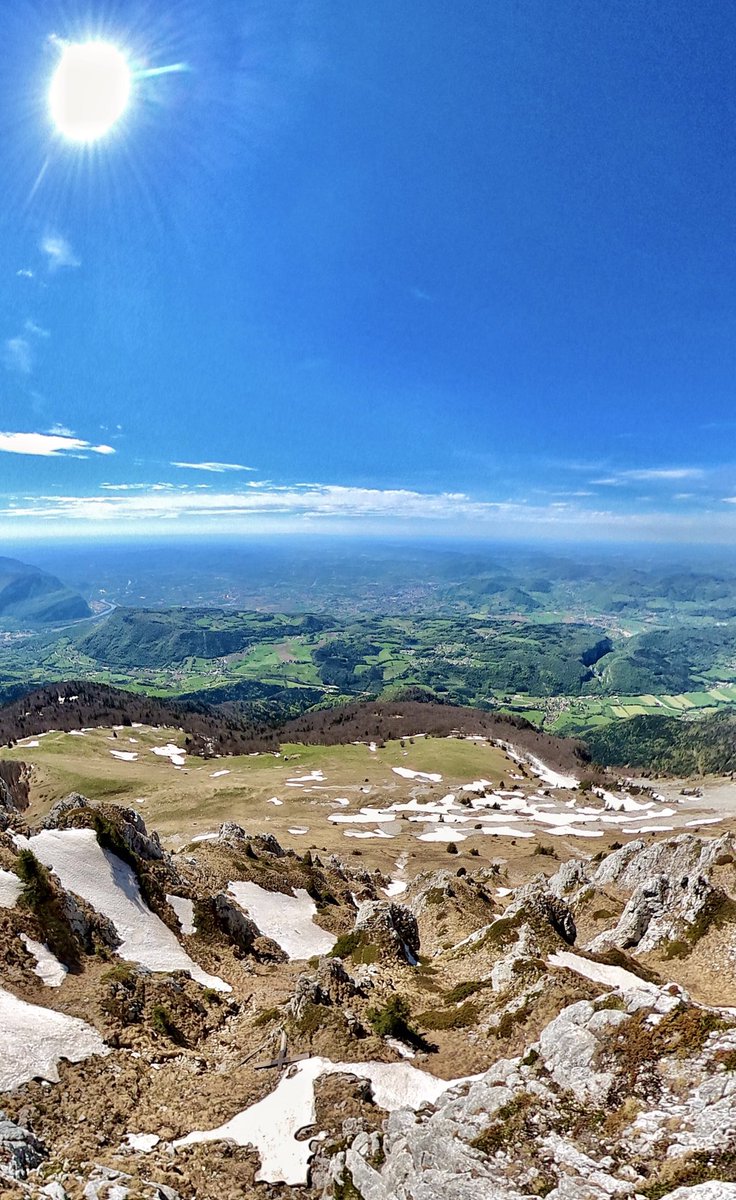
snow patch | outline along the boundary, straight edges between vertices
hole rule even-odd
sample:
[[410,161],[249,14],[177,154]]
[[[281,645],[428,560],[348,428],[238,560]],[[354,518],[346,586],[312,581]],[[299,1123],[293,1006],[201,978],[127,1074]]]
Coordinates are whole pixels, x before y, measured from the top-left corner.
[[643,979],[626,969],[596,962],[567,951],[559,951],[550,955],[547,960],[550,965],[566,968],[596,983],[600,983],[625,992],[636,991],[659,995],[660,990],[658,986]]
[[388,886],[382,889],[385,895],[390,898],[401,894],[407,889],[407,884],[405,881],[398,879],[392,879],[388,885]]
[[189,973],[197,982],[220,991],[231,991],[230,986],[218,977],[209,975],[190,958],[174,934],[147,906],[141,896],[137,879],[131,868],[114,854],[100,847],[93,830],[83,828],[64,830],[45,830],[27,839],[18,836],[17,843],[31,849],[41,861],[58,875],[63,887],[78,894],[112,922],[122,940],[117,952],[121,958],[139,963],[153,971],[169,972],[181,970]]
[[178,917],[183,934],[188,935],[196,933],[196,926],[194,920],[194,906],[191,899],[174,895],[167,894],[166,899]]
[[315,904],[305,889],[297,888],[294,895],[268,891],[253,882],[234,881],[229,884],[229,892],[241,907],[248,911],[262,933],[277,943],[292,960],[305,960],[315,955],[325,955],[333,948],[337,939],[334,935],[318,926],[313,919],[317,911]]
[[376,1104],[387,1111],[409,1108],[415,1110],[427,1103],[434,1103],[443,1092],[461,1083],[482,1077],[474,1076],[449,1081],[439,1079],[406,1063],[363,1062],[357,1063],[333,1062],[329,1059],[314,1057],[298,1064],[281,1078],[274,1091],[218,1128],[207,1131],[195,1131],[174,1143],[174,1147],[216,1140],[232,1140],[241,1145],[255,1145],[260,1156],[261,1166],[255,1178],[257,1182],[285,1183],[291,1186],[306,1185],[312,1150],[309,1140],[298,1141],[295,1134],[316,1121],[314,1082],[326,1074],[346,1073],[370,1080]]
[[393,767],[392,771],[403,778],[410,779],[417,779],[437,783],[442,782],[442,774],[417,771],[402,767]]
[[3,1052],[0,1058],[0,1092],[8,1092],[35,1078],[41,1078],[53,1082],[59,1082],[58,1063],[61,1059],[78,1062],[92,1055],[107,1055],[109,1051],[99,1033],[83,1020],[23,1001],[0,987],[0,1027],[3,1031]]
[[28,951],[36,960],[35,974],[41,979],[45,986],[54,987],[60,987],[67,973],[67,969],[45,945],[21,933],[20,938]]
[[152,747],[152,753],[158,756],[169,758],[173,766],[184,766],[186,759],[186,752],[172,743],[169,743],[162,747]]
[[158,1134],[144,1134],[126,1133],[125,1139],[129,1148],[136,1151],[147,1153],[151,1151],[161,1140]]
[[13,872],[2,869],[0,869],[0,908],[10,908],[14,907],[23,889],[23,884],[19,877]]

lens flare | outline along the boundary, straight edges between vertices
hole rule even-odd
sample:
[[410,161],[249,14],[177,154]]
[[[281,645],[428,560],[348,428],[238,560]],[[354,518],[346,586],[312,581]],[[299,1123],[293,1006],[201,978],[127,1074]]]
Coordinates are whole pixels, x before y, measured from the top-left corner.
[[51,82],[49,93],[49,108],[52,119],[59,133],[68,140],[78,143],[92,143],[105,136],[124,114],[129,103],[131,91],[131,71],[125,56],[115,45],[102,41],[64,44],[59,63]]

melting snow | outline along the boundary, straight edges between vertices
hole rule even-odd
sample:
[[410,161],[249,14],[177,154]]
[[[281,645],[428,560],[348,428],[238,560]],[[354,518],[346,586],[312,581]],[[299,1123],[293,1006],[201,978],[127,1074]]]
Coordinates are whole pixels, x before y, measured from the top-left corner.
[[293,896],[278,892],[270,892],[251,882],[236,881],[229,884],[229,892],[241,906],[248,911],[263,934],[273,940],[283,949],[290,959],[305,960],[315,955],[325,955],[335,946],[336,936],[315,924],[313,917],[317,910],[315,904],[305,889],[297,888]]
[[196,926],[194,920],[194,906],[191,899],[174,895],[167,894],[166,899],[176,914],[179,920],[183,934],[187,935],[196,933]]
[[222,769],[211,773],[210,778],[216,778],[230,774],[230,769]]
[[547,962],[551,965],[566,968],[592,981],[625,991],[644,991],[657,995],[661,992],[659,987],[620,967],[595,962],[567,951],[560,951],[550,955]]
[[396,835],[390,834],[381,829],[377,828],[373,831],[345,829],[344,837],[348,837],[362,839],[370,839],[374,838],[391,839]]
[[267,803],[277,806],[283,806],[283,801],[275,797],[273,797],[269,799],[268,798]]
[[153,971],[187,971],[197,982],[220,991],[231,991],[230,986],[219,978],[208,974],[191,959],[174,934],[147,906],[142,899],[136,877],[131,868],[114,854],[101,848],[92,829],[45,830],[28,839],[18,837],[17,844],[29,847],[42,862],[58,875],[63,887],[78,894],[113,923],[123,942],[117,950],[121,958],[137,962]]
[[158,1134],[144,1134],[126,1133],[125,1139],[130,1149],[141,1152],[146,1153],[150,1152],[161,1140]]
[[78,1062],[94,1054],[104,1055],[109,1052],[100,1034],[83,1020],[25,1002],[0,987],[0,1027],[3,1031],[3,1052],[0,1058],[0,1092],[12,1091],[27,1081],[38,1077],[54,1082],[59,1082],[58,1063],[60,1059]]
[[60,987],[67,973],[67,969],[45,945],[21,933],[20,938],[28,951],[36,960],[36,966],[34,972],[47,987]]
[[382,890],[386,896],[390,898],[403,893],[407,889],[407,884],[405,881],[398,879],[392,879],[387,887],[383,888]]
[[506,836],[512,838],[531,838],[535,836],[532,832],[523,831],[510,826],[502,825],[493,825],[489,824],[483,826],[482,833],[486,835]]
[[643,825],[635,827],[623,827],[621,832],[624,834],[636,834],[648,832],[664,832],[673,831],[674,827],[667,825]]
[[389,1112],[404,1108],[416,1109],[427,1103],[434,1103],[443,1092],[477,1076],[449,1081],[439,1079],[406,1063],[346,1063],[315,1057],[297,1064],[293,1070],[283,1076],[273,1091],[217,1129],[194,1132],[174,1143],[175,1147],[200,1142],[230,1139],[241,1145],[255,1145],[262,1162],[255,1181],[286,1183],[291,1186],[306,1185],[312,1150],[309,1140],[296,1140],[296,1133],[316,1121],[314,1082],[325,1074],[348,1073],[371,1080],[375,1103]]
[[463,833],[456,829],[443,825],[438,825],[437,827],[418,836],[418,840],[426,842],[449,842],[463,841],[467,839],[467,834]]
[[173,765],[178,766],[184,766],[186,759],[186,752],[172,743],[169,743],[162,747],[153,747],[151,752],[158,756],[164,757],[168,757]]
[[117,759],[120,760],[132,762],[137,760],[138,756],[137,752],[126,751],[110,750],[110,754]]
[[402,1058],[411,1059],[415,1057],[415,1051],[412,1049],[405,1043],[396,1038],[389,1036],[385,1038],[386,1043],[399,1054]]
[[357,813],[346,814],[338,813],[329,814],[328,821],[335,823],[374,823],[391,822],[396,820],[396,812],[390,810],[386,811],[369,808],[363,808]]
[[0,868],[0,908],[11,908],[15,906],[18,898],[23,890],[23,884],[19,878],[15,873]]
[[531,755],[529,757],[529,763],[534,774],[551,787],[569,789],[576,789],[579,785],[579,781],[575,776],[562,774],[551,769],[538,758]]
[[393,767],[392,771],[403,778],[424,780],[430,782],[442,783],[442,778],[441,774],[424,772],[412,770],[404,767]]

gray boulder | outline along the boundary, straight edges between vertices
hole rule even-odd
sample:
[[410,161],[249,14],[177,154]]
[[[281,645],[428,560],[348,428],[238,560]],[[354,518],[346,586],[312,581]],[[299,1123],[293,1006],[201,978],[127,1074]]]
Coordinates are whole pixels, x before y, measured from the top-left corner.
[[48,1153],[42,1142],[28,1129],[6,1118],[4,1113],[0,1112],[0,1179],[23,1180],[48,1157]]

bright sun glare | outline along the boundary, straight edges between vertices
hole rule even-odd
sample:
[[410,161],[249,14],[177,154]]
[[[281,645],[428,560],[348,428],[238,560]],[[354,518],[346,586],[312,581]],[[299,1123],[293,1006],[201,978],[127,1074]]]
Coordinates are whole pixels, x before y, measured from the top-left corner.
[[84,43],[66,44],[63,48],[60,60],[51,82],[49,93],[49,105],[51,116],[59,132],[68,140],[79,143],[91,143],[106,135],[124,113],[129,103],[131,88],[131,71],[125,56],[116,46],[102,41],[89,41]]

